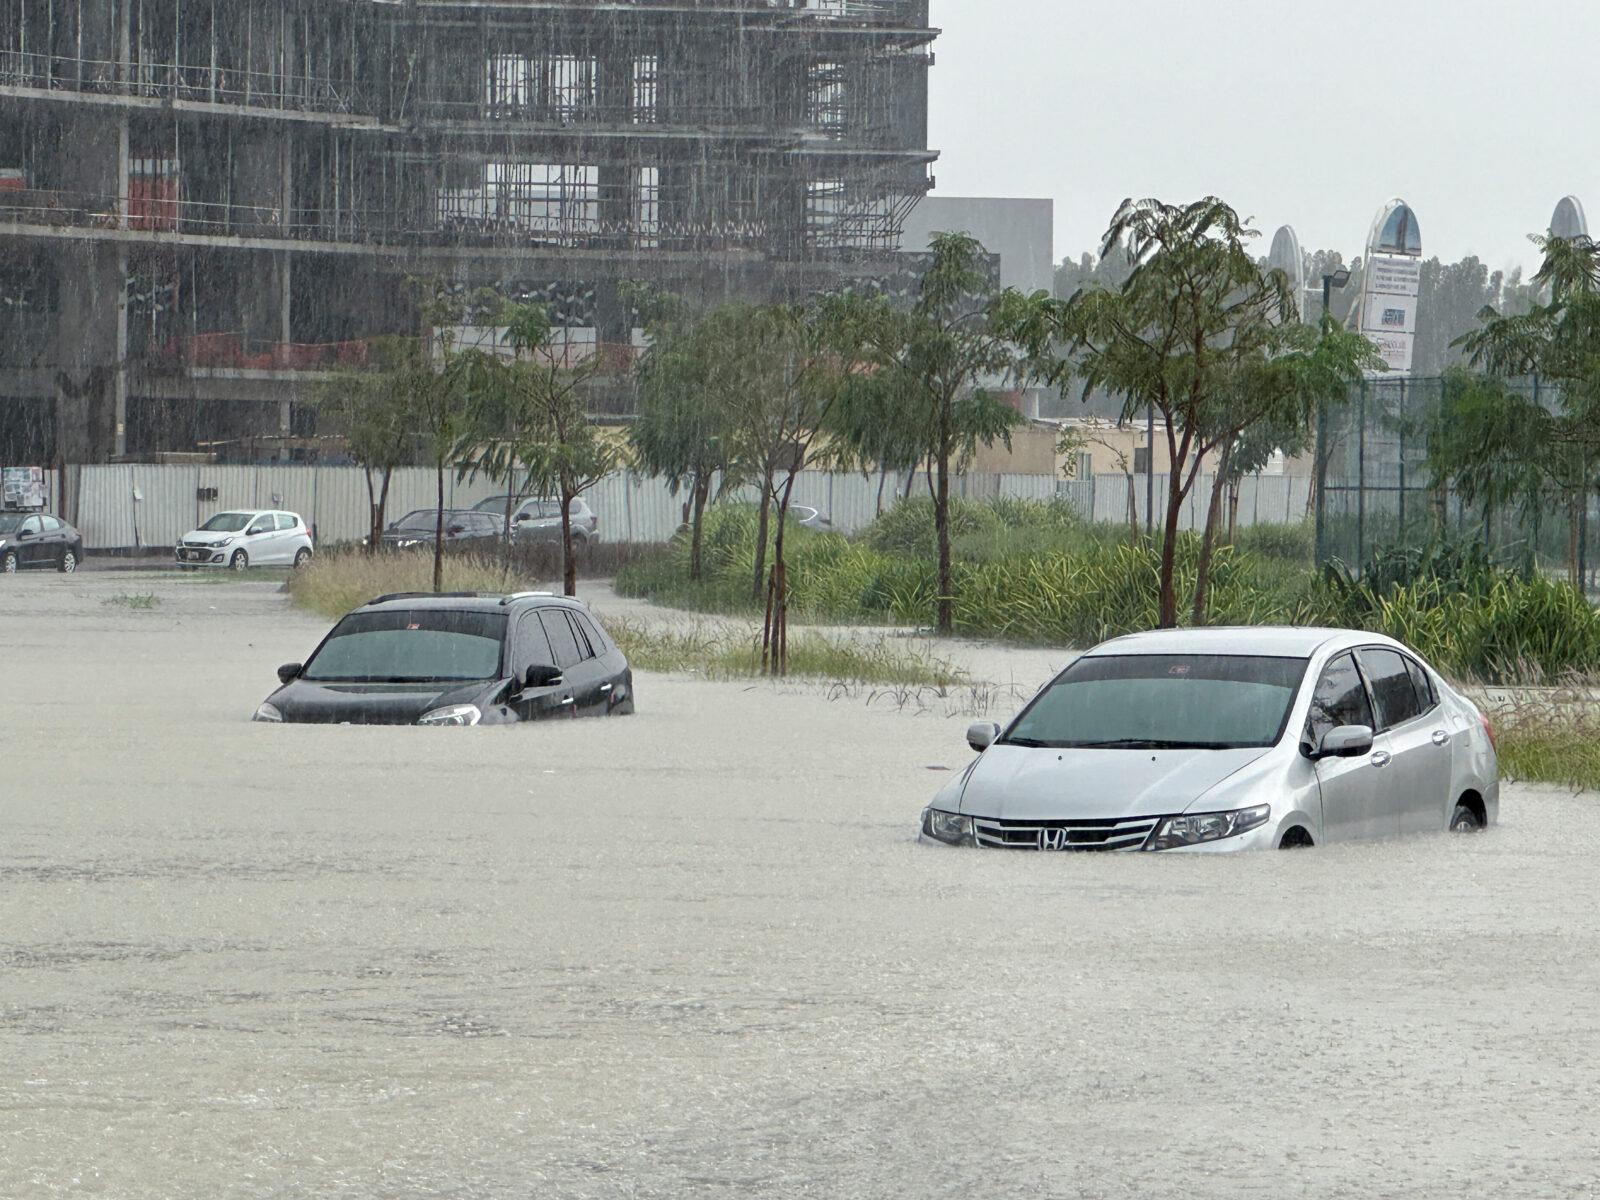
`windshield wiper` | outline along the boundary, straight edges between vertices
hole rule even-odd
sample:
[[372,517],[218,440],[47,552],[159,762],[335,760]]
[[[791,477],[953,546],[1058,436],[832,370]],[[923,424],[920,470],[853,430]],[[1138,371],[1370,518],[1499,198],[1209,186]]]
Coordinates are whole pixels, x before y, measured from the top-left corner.
[[1011,737],[1000,739],[997,744],[1018,746],[1032,748],[1043,748],[1055,745],[1038,739],[1027,737]]
[[1181,749],[1207,749],[1220,748],[1220,744],[1154,739],[1129,738],[1101,741],[1069,744],[1071,748]]

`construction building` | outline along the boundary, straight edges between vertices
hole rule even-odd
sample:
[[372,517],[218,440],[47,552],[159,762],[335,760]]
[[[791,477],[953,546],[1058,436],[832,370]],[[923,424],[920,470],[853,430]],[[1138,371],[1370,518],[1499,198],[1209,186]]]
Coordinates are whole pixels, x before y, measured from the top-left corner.
[[406,276],[437,276],[465,289],[491,285],[516,298],[544,300],[575,345],[631,345],[635,332],[618,283],[640,279],[709,302],[730,294],[791,298],[904,271],[895,258],[905,215],[930,186],[926,112],[932,30],[923,0],[0,0],[0,462],[54,464],[140,458],[237,438],[310,433],[314,385],[332,370],[365,362],[373,336],[418,330],[402,286]]

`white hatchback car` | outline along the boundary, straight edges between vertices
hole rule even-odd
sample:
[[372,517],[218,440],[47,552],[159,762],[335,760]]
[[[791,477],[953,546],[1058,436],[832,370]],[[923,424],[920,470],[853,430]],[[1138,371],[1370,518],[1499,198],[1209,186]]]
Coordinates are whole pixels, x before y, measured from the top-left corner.
[[1495,822],[1498,809],[1498,768],[1489,727],[1477,708],[1401,643],[1369,632],[1305,628],[1217,628],[1160,631],[1115,638],[1088,651],[1047,685],[1004,731],[990,722],[970,727],[967,741],[982,753],[924,810],[921,836],[944,843],[1031,850],[1224,850],[1298,846],[1437,830],[1477,830]]
[[182,567],[228,567],[239,571],[252,566],[304,566],[313,555],[313,543],[309,532],[299,514],[275,510],[230,510],[217,513],[199,527],[183,535],[175,548],[175,561]]

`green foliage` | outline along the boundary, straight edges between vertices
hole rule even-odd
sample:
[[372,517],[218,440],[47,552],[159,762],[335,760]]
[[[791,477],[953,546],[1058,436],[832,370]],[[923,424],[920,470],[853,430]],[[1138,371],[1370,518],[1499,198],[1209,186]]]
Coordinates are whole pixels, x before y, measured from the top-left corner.
[[1234,534],[1233,545],[1237,551],[1269,560],[1276,560],[1306,568],[1312,567],[1315,560],[1315,530],[1312,524],[1303,522],[1293,525],[1261,523],[1242,527]]
[[[1496,682],[1537,682],[1600,671],[1600,618],[1574,589],[1536,574],[1527,575],[1496,566],[1480,544],[1441,542],[1420,549],[1384,548],[1375,552],[1361,577],[1336,563],[1321,575],[1310,569],[1309,532],[1303,527],[1257,526],[1242,532],[1235,544],[1214,549],[1205,612],[1207,624],[1304,624],[1362,628],[1399,638],[1455,677]],[[1089,526],[1061,506],[1022,501],[954,504],[951,518],[975,547],[952,564],[957,590],[953,622],[956,632],[1031,643],[1081,646],[1158,624],[1159,546],[1147,541],[1128,546],[1122,528]],[[937,615],[937,572],[929,553],[931,508],[926,500],[902,502],[856,539],[794,527],[789,528],[791,605],[802,618],[819,623],[933,625]],[[707,575],[698,585],[686,579],[686,547],[679,543],[663,558],[626,566],[618,573],[618,591],[702,611],[745,614],[753,611],[744,579],[755,550],[756,518],[750,506],[718,505],[707,512]],[[1180,593],[1191,593],[1198,573],[1201,539],[1189,532],[1176,539],[1175,580]]]
[[[1214,196],[1184,206],[1126,199],[1114,215],[1102,243],[1102,258],[1121,251],[1132,268],[1117,287],[1084,286],[1066,300],[1008,293],[995,308],[995,323],[1027,350],[1031,375],[1066,392],[1081,380],[1084,397],[1100,389],[1122,399],[1124,419],[1152,408],[1166,428],[1169,461],[1166,510],[1174,515],[1188,496],[1208,454],[1220,459],[1219,483],[1261,461],[1275,446],[1302,443],[1318,413],[1378,359],[1372,343],[1325,320],[1319,328],[1300,323],[1293,286],[1281,270],[1265,270],[1247,251],[1247,241],[1259,234],[1229,206]],[[1177,522],[1164,524],[1159,583],[1160,625],[1177,623]],[[1204,610],[1212,532],[1208,527],[1202,544],[1195,604]]]
[[[952,502],[952,523],[974,547],[953,564],[957,593],[953,617],[956,631],[1036,643],[1083,645],[1156,624],[1159,550],[1154,545],[1126,546],[1120,526],[1102,529],[1087,525],[1062,504],[1009,500],[992,503]],[[932,505],[924,498],[901,502],[857,539],[795,527],[789,530],[791,604],[812,621],[930,625],[937,619],[937,571],[930,553]],[[748,612],[748,599],[736,585],[753,554],[756,523],[748,506],[720,505],[707,512],[707,579],[696,588],[686,578],[686,549],[680,544],[668,560],[619,572],[618,591],[709,611]],[[1283,573],[1274,563],[1223,549],[1215,553],[1208,620],[1223,623],[1303,622],[1316,616],[1311,573]],[[1199,537],[1187,534],[1179,540],[1179,582],[1192,588],[1198,567]]]
[[161,603],[160,597],[152,593],[118,593],[102,601],[103,605],[124,607],[134,611],[150,611],[156,609]]
[[1600,617],[1576,589],[1538,574],[1496,567],[1481,543],[1439,541],[1422,548],[1382,548],[1375,551],[1358,580],[1343,564],[1331,563],[1325,571],[1322,593],[1324,619],[1329,623],[1373,630],[1400,639],[1452,675],[1494,682],[1545,682],[1567,674],[1600,672]]

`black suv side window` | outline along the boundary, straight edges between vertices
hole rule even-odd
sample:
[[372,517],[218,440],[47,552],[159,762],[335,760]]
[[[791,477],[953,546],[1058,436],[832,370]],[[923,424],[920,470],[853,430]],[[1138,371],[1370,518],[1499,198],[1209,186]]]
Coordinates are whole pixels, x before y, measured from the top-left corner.
[[606,643],[604,638],[593,623],[584,615],[580,613],[569,613],[569,618],[573,621],[579,632],[582,639],[587,641],[591,657],[598,657],[606,653]]
[[525,677],[529,666],[557,666],[556,658],[538,611],[531,611],[524,614],[518,623],[515,650],[515,677],[519,679]]
[[555,665],[565,669],[575,666],[586,657],[579,645],[577,638],[564,613],[558,610],[548,609],[539,614],[555,655]]
[[1397,651],[1380,648],[1366,648],[1359,651],[1361,665],[1370,683],[1379,721],[1378,729],[1393,728],[1419,715],[1422,710],[1404,659]]
[[1324,669],[1313,694],[1308,718],[1307,739],[1311,747],[1319,747],[1326,732],[1340,725],[1375,725],[1364,685],[1351,654],[1344,653],[1331,660]]

